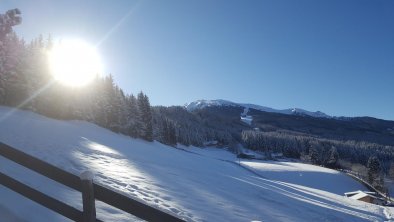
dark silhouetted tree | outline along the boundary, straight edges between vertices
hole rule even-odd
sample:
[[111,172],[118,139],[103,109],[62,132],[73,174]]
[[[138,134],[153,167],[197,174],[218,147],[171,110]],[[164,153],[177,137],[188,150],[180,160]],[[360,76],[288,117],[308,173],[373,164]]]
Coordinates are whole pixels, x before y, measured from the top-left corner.
[[337,167],[337,163],[339,158],[339,155],[336,148],[334,147],[332,147],[329,151],[327,157],[328,155],[328,158],[325,165],[330,168],[335,168]]
[[309,148],[309,156],[311,163],[315,164],[319,164],[320,160],[319,162],[319,154],[317,150],[314,146],[313,146]]
[[152,116],[151,109],[149,100],[147,96],[141,92],[140,91],[137,98],[141,121],[142,123],[142,133],[140,136],[144,139],[148,141],[153,141],[153,135]]

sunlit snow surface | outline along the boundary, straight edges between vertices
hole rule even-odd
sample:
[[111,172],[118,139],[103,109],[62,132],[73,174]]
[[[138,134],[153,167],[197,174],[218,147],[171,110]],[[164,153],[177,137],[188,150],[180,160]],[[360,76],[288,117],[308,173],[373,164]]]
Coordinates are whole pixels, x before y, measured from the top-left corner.
[[[166,211],[171,212],[188,221],[362,221],[387,221],[391,210],[382,207],[345,198],[343,192],[364,189],[361,185],[342,174],[328,169],[299,163],[242,161],[240,166],[235,156],[226,151],[212,148],[204,149],[182,146],[177,149],[155,142],[151,143],[119,135],[89,123],[78,121],[62,121],[50,119],[30,112],[18,111],[0,123],[0,141],[20,149],[77,175],[88,169],[94,172],[96,182]],[[7,217],[8,221],[66,221],[68,220],[0,186],[0,216]],[[5,173],[69,204],[81,209],[81,199],[80,194],[23,168],[0,157],[0,170]],[[129,221],[134,218],[97,201],[98,218],[107,221]],[[9,112],[10,108],[0,107],[0,117]]]

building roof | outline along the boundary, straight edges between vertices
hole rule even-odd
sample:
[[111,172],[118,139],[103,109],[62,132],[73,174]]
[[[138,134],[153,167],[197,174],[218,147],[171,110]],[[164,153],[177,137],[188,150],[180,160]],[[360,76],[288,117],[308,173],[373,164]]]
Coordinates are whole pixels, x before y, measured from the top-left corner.
[[357,191],[348,192],[344,193],[345,195],[345,196],[349,197],[357,194],[363,191],[359,190]]
[[374,198],[378,198],[375,196],[375,192],[360,191],[359,189],[359,191],[349,192],[345,193],[346,196],[352,199],[358,200],[360,199],[368,196]]
[[348,197],[354,195],[355,195],[362,192],[362,193],[371,194],[369,195],[374,195],[377,193],[369,191],[363,191],[360,190],[356,191],[348,192],[344,193],[346,197],[347,195]]
[[370,195],[362,192],[359,193],[350,197],[352,199],[359,200],[360,199],[368,196],[372,197],[374,197]]

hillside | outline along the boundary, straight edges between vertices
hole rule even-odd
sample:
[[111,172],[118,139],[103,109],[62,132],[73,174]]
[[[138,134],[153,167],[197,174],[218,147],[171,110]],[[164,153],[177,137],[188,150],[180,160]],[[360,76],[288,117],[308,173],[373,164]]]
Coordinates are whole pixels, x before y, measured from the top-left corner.
[[[236,103],[224,100],[198,100],[185,105],[185,109],[200,116],[204,115],[203,120],[208,118],[215,119],[221,118],[221,122],[234,122],[234,119],[242,120],[241,113],[250,117],[251,124],[251,128],[259,128],[264,131],[273,131],[284,130],[313,135],[331,139],[364,141],[387,145],[394,145],[394,121],[384,120],[368,117],[332,117],[319,111],[313,112],[297,108],[280,110],[270,108],[258,105],[250,104]],[[245,128],[238,127],[239,132]],[[247,113],[242,112],[247,109]],[[211,124],[216,126],[219,124]]]
[[[51,163],[77,175],[87,169],[94,171],[96,182],[166,211],[171,212],[189,221],[323,221],[387,221],[388,209],[378,206],[343,198],[342,192],[356,190],[365,188],[345,175],[332,170],[310,165],[287,162],[267,162],[245,161],[239,166],[234,156],[225,150],[188,147],[181,146],[177,149],[155,142],[149,142],[124,136],[83,121],[63,121],[51,119],[26,111],[15,111],[6,107],[0,107],[0,141],[15,147]],[[66,221],[65,219],[28,200],[0,186],[0,214],[19,221]],[[0,157],[1,171],[71,205],[81,208],[81,200],[79,194],[22,168]],[[99,218],[105,221],[130,221],[130,216],[110,208],[102,203],[97,203]]]
[[[367,172],[359,167],[352,167],[359,165],[366,167],[370,157],[377,156],[380,161],[383,173],[388,174],[394,167],[392,161],[394,157],[394,121],[383,120],[370,117],[340,117],[324,118],[298,114],[287,114],[257,110],[251,107],[245,107],[229,102],[219,100],[208,103],[195,103],[193,109],[177,106],[166,107],[158,106],[152,108],[157,135],[161,132],[160,122],[164,119],[175,125],[177,142],[181,144],[203,147],[206,142],[215,141],[220,146],[229,146],[231,150],[236,149],[238,143],[248,148],[265,152],[272,152],[283,153],[284,157],[300,159],[310,159],[311,149],[317,153],[313,161],[316,164],[334,168],[338,167],[343,169],[354,170],[363,175]],[[330,150],[336,150],[338,156],[335,166],[328,166],[327,159],[330,155]],[[160,135],[154,138],[159,141],[166,143]],[[374,185],[384,187],[383,183]]]

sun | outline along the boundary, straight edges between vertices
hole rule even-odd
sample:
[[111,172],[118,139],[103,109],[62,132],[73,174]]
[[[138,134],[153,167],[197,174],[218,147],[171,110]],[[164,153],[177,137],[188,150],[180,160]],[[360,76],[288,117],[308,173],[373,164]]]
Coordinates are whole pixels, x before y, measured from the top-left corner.
[[74,87],[79,87],[84,86],[93,80],[95,76],[101,73],[101,64],[99,56],[95,47],[82,40],[72,39],[67,40],[63,40],[59,43],[54,45],[49,54],[49,59],[50,71],[53,76],[55,80],[62,84]]

